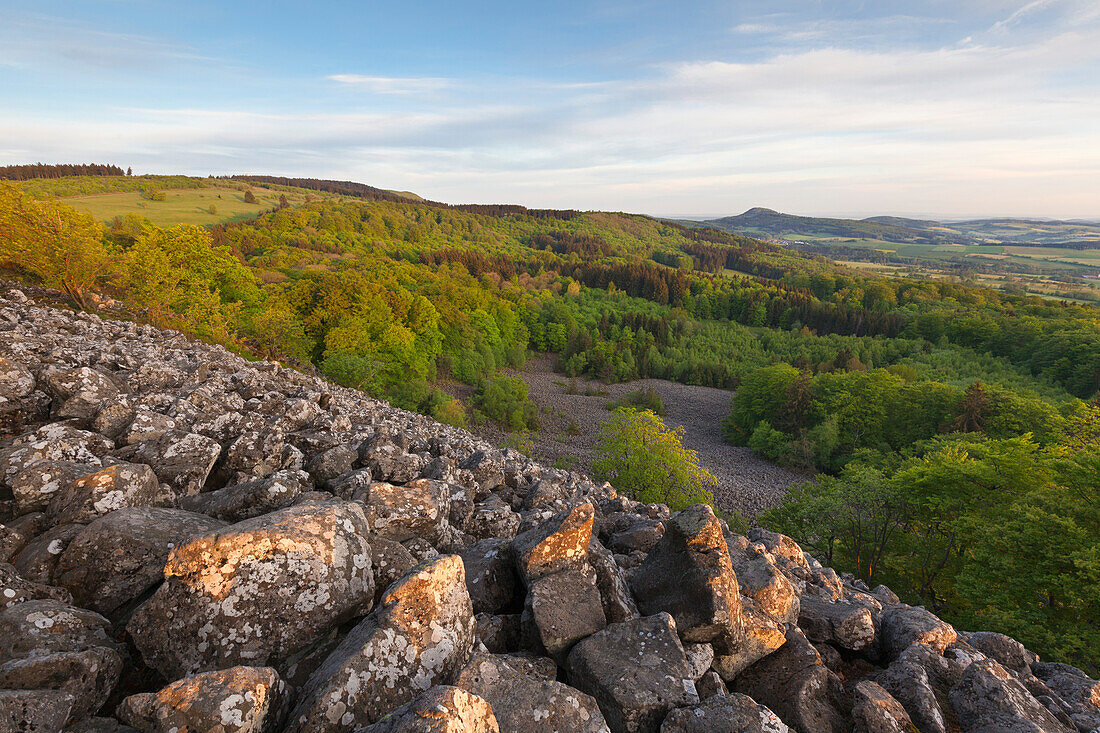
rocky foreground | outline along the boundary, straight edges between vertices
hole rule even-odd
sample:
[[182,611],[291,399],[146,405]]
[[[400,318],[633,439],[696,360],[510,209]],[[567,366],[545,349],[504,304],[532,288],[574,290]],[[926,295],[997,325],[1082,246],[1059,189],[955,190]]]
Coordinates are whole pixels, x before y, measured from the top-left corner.
[[922,608],[906,606],[885,586],[872,589],[823,567],[787,537],[759,529],[738,537],[704,505],[673,514],[661,505],[641,505],[578,474],[543,467],[456,430],[274,364],[250,362],[172,332],[37,306],[18,290],[0,299],[0,660],[0,731],[435,732],[764,731],[1092,731],[1100,729],[1100,685],[1072,666],[1041,662],[1018,642],[997,633],[958,631]]

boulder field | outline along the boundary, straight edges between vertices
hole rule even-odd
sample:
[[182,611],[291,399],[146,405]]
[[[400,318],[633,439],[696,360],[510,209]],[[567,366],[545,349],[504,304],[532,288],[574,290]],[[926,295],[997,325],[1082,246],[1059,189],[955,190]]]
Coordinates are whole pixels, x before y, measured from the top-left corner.
[[703,504],[673,514],[664,505],[643,505],[578,473],[546,468],[515,452],[276,363],[254,362],[171,331],[36,304],[23,289],[10,288],[0,298],[0,732],[429,733],[616,733],[1047,732],[1100,731],[1100,684],[1069,665],[1045,662],[1006,635],[958,630],[926,610],[901,603],[894,593],[824,567],[789,538],[759,527],[739,536]]

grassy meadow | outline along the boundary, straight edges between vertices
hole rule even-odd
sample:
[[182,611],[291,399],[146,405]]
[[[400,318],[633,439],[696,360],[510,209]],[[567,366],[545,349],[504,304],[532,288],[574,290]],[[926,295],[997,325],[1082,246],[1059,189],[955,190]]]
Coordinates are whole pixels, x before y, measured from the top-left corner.
[[[67,204],[109,223],[116,215],[137,214],[162,227],[184,224],[204,226],[220,223],[246,220],[278,204],[280,192],[259,188],[253,188],[257,203],[245,203],[245,191],[238,188],[213,186],[207,188],[171,189],[163,190],[167,198],[163,201],[146,200],[139,191],[105,193],[61,199]],[[292,206],[303,203],[309,194],[305,191],[284,193]],[[312,198],[323,198],[318,193]],[[216,213],[210,213],[212,205]]]

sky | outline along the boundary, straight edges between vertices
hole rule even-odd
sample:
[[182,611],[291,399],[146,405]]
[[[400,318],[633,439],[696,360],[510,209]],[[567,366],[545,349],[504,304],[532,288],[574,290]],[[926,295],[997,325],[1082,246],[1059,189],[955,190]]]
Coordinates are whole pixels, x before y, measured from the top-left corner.
[[1100,0],[679,0],[556,0],[552,2],[357,1],[0,0],[0,162],[112,162],[142,172],[198,175],[248,173],[352,180],[450,202],[506,202],[538,207],[619,210],[666,216],[723,216],[758,206],[807,215],[1015,216],[1100,218]]

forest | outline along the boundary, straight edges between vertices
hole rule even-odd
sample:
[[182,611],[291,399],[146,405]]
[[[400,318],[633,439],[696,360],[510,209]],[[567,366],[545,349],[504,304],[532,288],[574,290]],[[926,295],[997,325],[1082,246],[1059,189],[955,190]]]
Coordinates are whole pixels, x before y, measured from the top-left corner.
[[[530,352],[553,353],[563,374],[618,381],[655,377],[734,390],[725,430],[731,443],[748,446],[774,461],[819,473],[818,480],[793,490],[784,504],[756,521],[794,536],[827,563],[889,586],[951,620],[1009,633],[1048,656],[1096,670],[1100,655],[1100,312],[1092,306],[996,291],[956,279],[887,278],[851,270],[825,259],[745,237],[627,214],[436,204],[374,189],[288,179],[235,179],[274,190],[296,186],[337,195],[210,227],[156,227],[135,214],[102,223],[50,196],[95,185],[128,185],[127,177],[0,183],[0,264],[6,273],[61,289],[81,308],[93,308],[99,293],[120,300],[141,317],[253,355],[318,368],[335,380],[453,424],[491,418],[518,430],[538,425],[523,391],[498,371],[522,365]],[[474,386],[468,405],[435,388],[441,378]]]
[[32,164],[0,166],[0,180],[10,180],[21,181],[43,178],[80,177],[87,176],[121,176],[129,174],[117,165],[109,164],[49,164],[37,163]]

